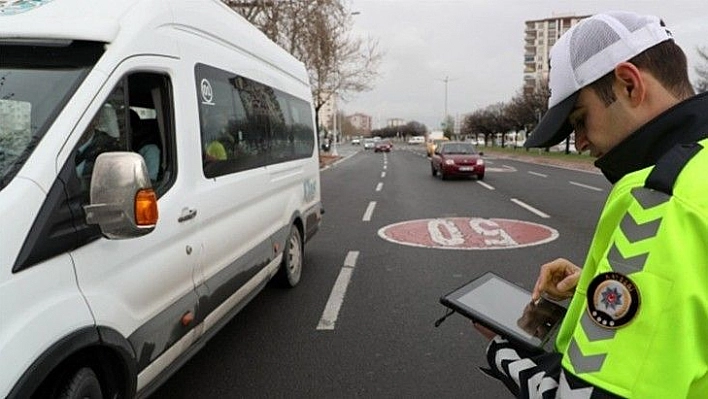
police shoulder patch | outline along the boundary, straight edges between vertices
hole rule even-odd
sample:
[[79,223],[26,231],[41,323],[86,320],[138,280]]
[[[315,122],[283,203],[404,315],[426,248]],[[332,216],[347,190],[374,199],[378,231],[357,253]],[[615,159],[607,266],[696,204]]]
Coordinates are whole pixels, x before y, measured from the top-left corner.
[[599,326],[604,328],[615,329],[623,326],[630,322],[635,316],[639,308],[640,302],[639,290],[635,283],[626,276],[615,272],[609,272],[600,274],[594,277],[588,288],[587,295],[587,310],[593,321]]

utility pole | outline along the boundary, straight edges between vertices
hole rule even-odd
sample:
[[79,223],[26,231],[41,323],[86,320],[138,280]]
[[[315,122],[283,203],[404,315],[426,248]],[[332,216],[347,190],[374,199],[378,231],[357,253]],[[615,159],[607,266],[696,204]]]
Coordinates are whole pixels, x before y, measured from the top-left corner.
[[444,80],[445,85],[444,112],[444,120],[447,121],[448,109],[448,85],[449,79],[447,75]]
[[451,80],[452,81],[449,77],[450,76],[445,76],[445,78],[441,80],[445,84],[444,99],[444,112],[443,121],[442,126],[443,124],[443,129],[444,131],[446,127],[447,129],[448,115],[448,84]]

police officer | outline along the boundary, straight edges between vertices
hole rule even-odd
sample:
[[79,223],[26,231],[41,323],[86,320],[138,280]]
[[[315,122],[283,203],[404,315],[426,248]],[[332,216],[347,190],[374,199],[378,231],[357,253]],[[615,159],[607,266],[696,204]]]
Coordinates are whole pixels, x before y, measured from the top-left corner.
[[579,398],[612,397],[652,398],[708,398],[708,150],[708,95],[695,95],[688,78],[686,57],[660,19],[626,12],[610,12],[587,18],[566,32],[551,50],[549,110],[525,143],[525,147],[547,147],[557,144],[574,131],[576,148],[598,158],[595,164],[614,185],[603,210],[583,269],[562,258],[543,265],[531,298],[546,296],[557,299],[572,298],[555,345],[557,352],[538,354],[523,353],[500,336],[493,337],[487,351],[491,374],[503,381],[516,396]]

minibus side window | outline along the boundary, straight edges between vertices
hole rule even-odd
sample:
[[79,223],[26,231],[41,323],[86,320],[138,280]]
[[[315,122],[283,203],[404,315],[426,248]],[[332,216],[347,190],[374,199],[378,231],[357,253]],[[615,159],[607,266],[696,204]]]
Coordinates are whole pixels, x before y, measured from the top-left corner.
[[195,68],[199,106],[202,147],[203,168],[205,177],[210,178],[282,162],[312,157],[314,148],[314,131],[310,104],[303,100],[253,80],[199,63]]

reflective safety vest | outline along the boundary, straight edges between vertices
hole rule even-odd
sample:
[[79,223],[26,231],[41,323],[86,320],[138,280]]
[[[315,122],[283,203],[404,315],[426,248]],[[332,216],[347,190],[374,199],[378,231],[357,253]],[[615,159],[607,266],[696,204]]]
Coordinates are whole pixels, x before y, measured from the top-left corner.
[[579,282],[556,341],[556,349],[563,354],[562,365],[565,371],[586,382],[623,397],[640,398],[708,398],[708,147],[708,139],[689,145],[676,146],[654,166],[628,174],[613,187],[601,215]]

